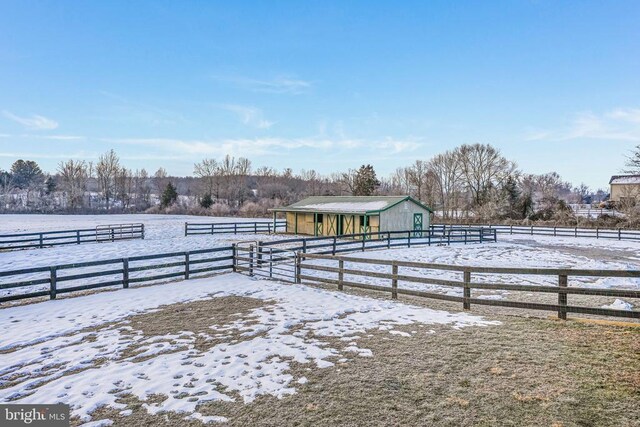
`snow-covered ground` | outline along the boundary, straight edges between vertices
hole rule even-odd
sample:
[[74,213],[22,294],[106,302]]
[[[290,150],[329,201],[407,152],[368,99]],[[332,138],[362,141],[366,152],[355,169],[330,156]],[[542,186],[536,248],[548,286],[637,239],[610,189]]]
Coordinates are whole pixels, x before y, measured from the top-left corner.
[[[130,394],[145,402],[149,396],[161,394],[169,397],[165,400],[144,403],[147,412],[175,411],[188,417],[214,421],[225,421],[214,414],[202,415],[198,407],[201,403],[218,400],[229,401],[237,394],[246,404],[261,395],[285,396],[296,393],[296,388],[307,382],[307,378],[290,372],[291,362],[303,363],[310,369],[331,369],[336,362],[347,363],[354,357],[373,357],[371,350],[358,346],[358,339],[374,330],[388,331],[399,339],[415,334],[435,333],[428,325],[448,325],[455,328],[500,324],[474,315],[432,310],[390,301],[356,296],[298,285],[284,285],[274,282],[254,280],[236,273],[210,278],[78,297],[4,309],[0,310],[0,323],[4,328],[0,341],[0,402],[23,403],[62,402],[72,405],[72,413],[87,422],[96,408],[107,405],[129,415],[125,404],[116,402],[119,396]],[[229,296],[248,297],[264,301],[264,306],[254,308],[229,324],[217,324],[213,317],[207,333],[181,330],[169,335],[147,336],[127,321],[127,316],[161,310],[164,304],[198,301]],[[225,341],[204,349],[195,345],[197,339]],[[412,325],[411,334],[393,329],[399,325]]]
[[[228,245],[239,240],[270,240],[278,237],[272,235],[236,234],[225,234],[184,236],[184,222],[209,223],[220,223],[266,221],[262,219],[173,215],[154,215],[134,214],[132,215],[0,215],[0,234],[39,231],[90,228],[100,225],[126,223],[143,223],[145,227],[145,239],[110,242],[90,243],[5,252],[0,252],[0,271],[25,269],[35,267],[44,267],[63,264],[126,258],[137,256],[207,249]],[[47,285],[0,290],[0,297],[17,293],[34,292],[45,289]],[[68,287],[119,279],[119,277],[105,276],[96,280],[72,281],[64,282],[64,286]],[[44,277],[42,273],[0,279],[0,283],[32,280]],[[121,268],[115,265],[90,268],[84,268],[80,273]],[[179,267],[155,271],[160,274],[179,271]],[[162,261],[154,261],[153,263],[171,262],[180,261],[174,258]],[[80,271],[66,270],[65,274],[76,274]]]
[[[403,248],[366,252],[356,252],[349,255],[361,258],[407,261],[464,266],[596,269],[611,270],[640,270],[640,243],[586,238],[558,238],[543,236],[507,236],[499,236],[498,243]],[[541,285],[557,286],[558,277],[554,276],[534,275],[478,274],[474,273],[471,279],[475,282]],[[640,290],[640,279],[629,278],[585,277],[569,277],[569,285],[599,288],[610,288]],[[429,270],[405,267],[399,267],[399,273],[419,277],[462,281],[462,273],[442,270]],[[462,289],[445,286],[399,281],[398,286],[402,288],[436,292],[456,296],[462,296]],[[390,266],[345,262],[345,268],[390,273]],[[345,275],[344,279],[348,281],[389,286],[389,280],[350,275]],[[473,290],[473,297],[501,299],[510,294],[506,291],[487,291]],[[336,273],[309,270],[302,272],[336,279]],[[314,260],[307,263],[337,267],[336,261]],[[623,306],[631,309],[637,302],[631,299],[629,305]]]

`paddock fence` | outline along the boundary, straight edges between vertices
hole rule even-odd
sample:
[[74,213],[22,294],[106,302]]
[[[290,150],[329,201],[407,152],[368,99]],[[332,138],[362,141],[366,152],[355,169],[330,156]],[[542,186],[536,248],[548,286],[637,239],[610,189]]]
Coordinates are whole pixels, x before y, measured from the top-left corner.
[[144,239],[145,233],[144,224],[137,223],[135,224],[118,224],[100,225],[93,228],[52,231],[6,234],[0,235],[0,251],[8,251],[24,249],[44,248],[45,247],[98,242],[111,242],[123,240],[140,239]]
[[48,266],[6,271],[0,271],[0,303],[48,296],[53,300],[59,294],[102,288],[115,287],[127,288],[132,284],[152,283],[174,279],[187,279],[199,277],[213,273],[233,269],[234,246],[227,246],[218,248],[179,252],[136,256],[132,257]]
[[439,224],[430,226],[435,230],[462,229],[472,227],[476,227],[495,230],[497,234],[541,236],[566,237],[584,237],[600,239],[610,239],[619,240],[640,241],[640,230],[626,229],[589,228],[569,227],[528,226],[498,225],[485,224],[483,225],[442,225]]
[[[298,253],[296,260],[296,283],[319,283],[336,285],[339,290],[350,287],[389,293],[392,299],[397,299],[398,295],[407,295],[462,303],[463,309],[470,310],[472,305],[481,305],[551,311],[558,313],[558,318],[567,320],[567,313],[574,313],[640,319],[640,311],[573,305],[568,304],[568,295],[590,295],[610,297],[640,298],[640,291],[634,290],[569,286],[569,279],[577,277],[640,278],[640,270],[608,270],[492,267],[462,266],[404,261],[367,259],[350,256],[342,256],[304,253]],[[558,294],[557,304],[480,298],[472,296],[472,290],[494,290],[521,291],[530,294],[543,293]],[[557,286],[531,285],[486,282],[478,280],[472,282],[472,274],[479,279],[486,274],[552,276],[557,278]],[[399,287],[401,282],[442,286],[455,292],[442,293]],[[440,271],[453,272],[460,276],[457,281],[418,275],[416,274],[426,272]],[[389,280],[389,286],[354,281],[353,277],[361,277],[373,281],[380,279]],[[363,269],[362,265],[379,267],[375,271]],[[388,272],[379,271],[382,266],[389,268]],[[456,289],[461,291],[462,296],[455,295]],[[400,268],[407,270],[401,274]],[[314,259],[321,263],[313,263]]]
[[326,236],[284,239],[265,242],[256,240],[252,241],[238,242],[235,246],[234,270],[248,275],[289,282],[296,282],[296,261],[298,254],[327,254],[334,255],[341,253],[405,247],[481,243],[489,243],[497,241],[495,230],[476,228],[440,230],[412,230],[402,231],[358,233],[339,236]]
[[249,222],[223,223],[193,223],[185,222],[184,231],[184,236],[195,235],[233,234],[250,233],[256,234],[261,233],[265,233],[269,234],[278,232],[278,230],[286,230],[286,221],[279,220],[275,222],[271,221]]

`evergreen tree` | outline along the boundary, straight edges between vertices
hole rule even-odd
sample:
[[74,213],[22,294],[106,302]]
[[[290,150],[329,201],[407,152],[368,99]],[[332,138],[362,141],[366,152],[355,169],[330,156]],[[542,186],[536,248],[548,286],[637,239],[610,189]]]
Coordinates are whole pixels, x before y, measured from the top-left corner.
[[11,172],[13,176],[15,185],[22,189],[26,189],[32,186],[36,186],[44,182],[44,175],[38,164],[34,161],[26,160],[28,161],[18,160],[11,165]]
[[375,190],[380,184],[376,176],[373,166],[369,165],[362,165],[356,173],[354,178],[353,195],[356,196],[372,196]]
[[178,196],[176,188],[170,181],[166,186],[162,194],[161,199],[161,204],[163,208],[170,206],[176,202]]
[[506,212],[505,213],[508,218],[515,219],[521,219],[522,217],[519,212],[520,192],[516,181],[513,176],[509,176],[504,183],[502,190],[504,199],[506,203]]
[[206,194],[201,198],[199,203],[201,207],[207,209],[213,205],[213,200],[211,194]]
[[50,175],[45,181],[45,194],[47,195],[51,195],[56,189],[56,184],[54,180]]

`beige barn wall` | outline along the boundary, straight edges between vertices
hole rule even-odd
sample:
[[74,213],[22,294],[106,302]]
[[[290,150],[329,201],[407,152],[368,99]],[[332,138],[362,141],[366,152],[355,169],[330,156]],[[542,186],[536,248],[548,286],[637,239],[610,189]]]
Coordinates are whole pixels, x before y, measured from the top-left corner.
[[640,185],[636,184],[611,184],[611,191],[610,200],[618,202],[623,198],[638,198],[640,195]]

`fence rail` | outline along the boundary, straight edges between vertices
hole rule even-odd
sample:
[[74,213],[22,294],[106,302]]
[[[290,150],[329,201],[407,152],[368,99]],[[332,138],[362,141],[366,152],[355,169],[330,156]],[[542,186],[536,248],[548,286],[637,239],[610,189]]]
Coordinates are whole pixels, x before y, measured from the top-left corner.
[[94,228],[38,232],[7,234],[0,235],[0,251],[5,251],[46,247],[94,242],[100,242],[139,239],[144,239],[144,224],[138,223],[136,224],[122,224],[100,225]]
[[[5,302],[47,296],[51,299],[56,299],[57,294],[107,287],[120,286],[127,289],[130,284],[156,281],[175,278],[188,279],[194,275],[233,269],[234,246],[227,246],[218,248],[138,256],[105,260],[5,271],[0,271],[0,290],[13,289],[26,289],[26,292],[10,295],[0,296],[0,303]],[[103,278],[108,275],[107,280],[87,284],[88,279]],[[16,282],[3,282],[2,278],[13,277]],[[147,264],[142,262],[161,260],[166,262]],[[59,286],[69,282],[70,286]],[[80,280],[80,284],[72,282]]]
[[259,241],[238,242],[235,246],[234,270],[248,275],[294,283],[298,273],[296,265],[297,254],[332,254],[380,249],[421,246],[495,242],[496,238],[495,231],[486,229],[473,228],[450,230],[435,233],[431,230],[415,230],[388,232],[373,232],[352,234],[341,236],[331,236],[295,238],[265,242]]
[[[607,270],[485,267],[461,266],[404,261],[363,259],[355,257],[314,254],[299,254],[296,260],[297,266],[296,282],[300,283],[304,281],[334,284],[342,291],[345,286],[391,293],[391,297],[395,299],[400,294],[458,302],[463,302],[463,309],[469,310],[473,304],[539,310],[556,311],[560,319],[566,319],[567,313],[575,313],[640,319],[640,311],[631,311],[606,308],[587,307],[568,304],[568,295],[592,295],[612,297],[640,298],[640,291],[603,288],[584,288],[567,286],[569,277],[613,277],[640,278],[640,270]],[[558,304],[504,300],[492,300],[472,297],[472,289],[524,291],[528,293],[558,293]],[[558,277],[558,286],[543,286],[496,283],[472,282],[471,278],[473,273],[477,274],[542,275]],[[462,273],[462,280],[446,280],[398,273],[400,267],[425,270],[441,270]],[[457,296],[397,287],[401,281],[459,288],[463,289],[463,296]],[[391,286],[374,285],[345,280],[345,275],[373,278],[389,279]],[[364,264],[389,266],[391,271],[387,273],[376,271],[370,271],[344,267],[345,262],[356,264]],[[336,267],[306,263],[307,259],[328,260],[338,262]],[[311,274],[307,271],[334,273],[336,278],[329,278]]]
[[600,239],[610,239],[621,240],[640,241],[640,230],[595,228],[561,227],[530,226],[497,225],[486,224],[482,225],[432,225],[433,230],[440,230],[464,228],[474,227],[483,228],[494,230],[499,234],[520,235],[536,235],[560,237],[586,237]]
[[198,235],[229,234],[251,233],[256,234],[265,232],[269,234],[277,232],[280,229],[286,229],[286,221],[262,221],[258,222],[247,222],[225,223],[193,223],[185,222],[184,233],[185,236],[192,235]]

